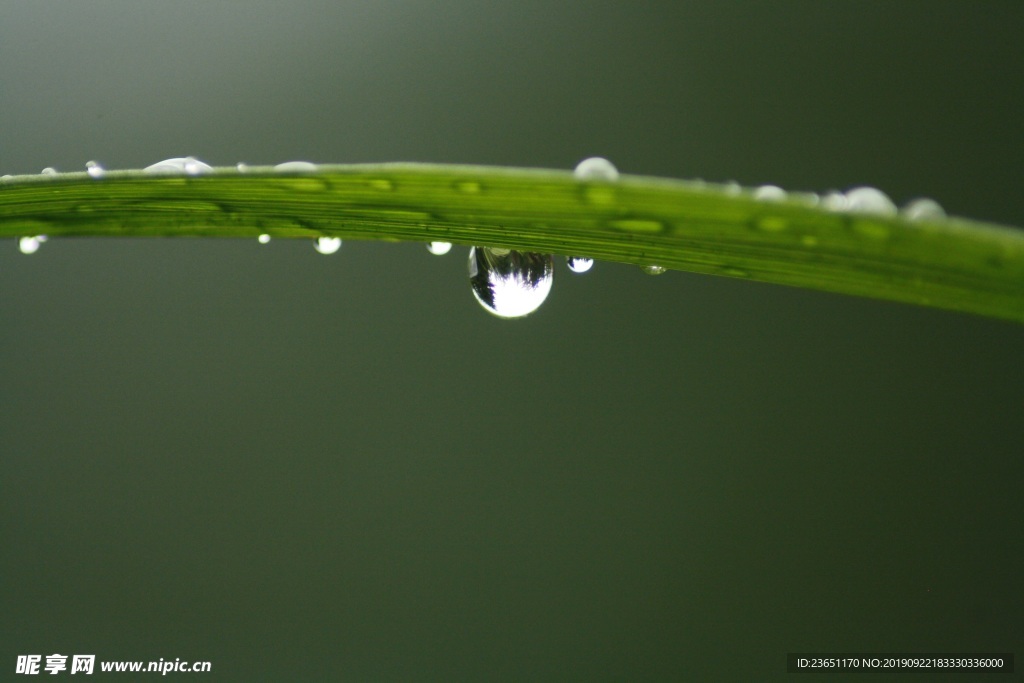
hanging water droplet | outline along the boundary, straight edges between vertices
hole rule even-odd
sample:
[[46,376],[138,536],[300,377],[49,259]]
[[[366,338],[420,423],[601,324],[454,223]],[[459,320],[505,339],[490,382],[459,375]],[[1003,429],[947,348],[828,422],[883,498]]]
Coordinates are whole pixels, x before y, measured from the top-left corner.
[[105,173],[105,169],[100,164],[95,161],[88,161],[86,164],[86,170],[88,175],[93,178],[101,178]]
[[261,234],[258,238],[258,242],[261,244],[266,244],[270,242],[272,237],[268,234]]
[[431,254],[440,256],[449,253],[452,247],[452,244],[448,242],[438,241],[427,243],[427,249]]
[[594,181],[616,181],[619,176],[617,169],[609,160],[601,157],[591,157],[581,161],[574,169],[574,176],[577,180]]
[[320,254],[328,255],[336,253],[342,247],[342,239],[334,237],[318,237],[314,243],[314,247]]
[[641,268],[646,274],[651,275],[660,275],[666,272],[667,268],[657,265],[650,264],[650,265],[641,266]]
[[205,163],[190,156],[188,157],[170,158],[156,163],[144,168],[142,172],[150,174],[183,175],[197,175],[213,171],[212,167]]
[[37,235],[39,236],[23,237],[19,238],[19,250],[24,254],[32,254],[38,251],[41,244],[47,241],[47,237],[44,235]]
[[845,195],[847,202],[847,209],[853,211],[888,216],[897,214],[897,207],[885,193],[873,187],[863,186],[865,187],[857,187],[847,191]]
[[910,220],[930,220],[946,218],[946,213],[940,204],[934,200],[927,198],[919,198],[908,203],[900,210],[900,214],[904,217]]
[[593,266],[594,262],[592,258],[571,256],[567,258],[567,265],[570,270],[575,273],[584,273],[590,270]]
[[318,170],[317,165],[313,163],[304,161],[291,161],[275,165],[274,170],[279,172],[292,173],[303,173],[314,172]]
[[58,172],[55,168],[51,167],[45,167],[41,172],[42,175],[54,175],[58,174]]
[[761,201],[784,201],[787,197],[787,192],[780,187],[773,185],[762,185],[755,189],[753,195],[754,199]]
[[487,311],[501,318],[515,318],[527,315],[538,309],[549,294],[553,282],[554,264],[552,255],[484,247],[472,247],[469,254],[469,273],[471,286],[474,296]]

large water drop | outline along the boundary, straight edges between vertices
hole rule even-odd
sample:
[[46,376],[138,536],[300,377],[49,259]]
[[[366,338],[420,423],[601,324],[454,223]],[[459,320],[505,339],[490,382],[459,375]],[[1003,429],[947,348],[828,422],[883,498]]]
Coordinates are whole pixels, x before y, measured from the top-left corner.
[[617,169],[609,160],[601,157],[590,157],[580,162],[574,169],[574,177],[579,180],[594,181],[616,181],[619,176]]
[[900,214],[904,217],[910,220],[933,220],[946,218],[946,213],[940,204],[934,200],[927,198],[920,198],[912,201],[907,204],[900,210]]
[[103,177],[105,170],[97,161],[88,161],[86,164],[87,174],[91,177],[97,179]]
[[328,255],[336,253],[342,247],[342,239],[333,237],[319,237],[314,243],[314,247],[320,254]]
[[263,233],[258,236],[258,242],[261,244],[268,244],[271,240],[271,235]]
[[47,242],[47,236],[43,235],[39,235],[37,236],[21,237],[19,240],[19,250],[24,254],[32,254],[38,251],[42,243]]
[[592,258],[571,256],[567,258],[567,265],[570,270],[575,273],[584,273],[590,270],[593,266],[594,262]]
[[473,247],[469,254],[469,273],[471,286],[474,296],[487,311],[501,318],[516,318],[528,315],[538,309],[548,296],[553,282],[554,264],[552,255],[484,247]]
[[877,188],[865,186],[853,188],[845,193],[847,204],[846,208],[850,211],[874,214],[885,216],[893,216],[897,214],[897,208],[890,198],[883,192]]
[[274,170],[279,172],[294,173],[303,173],[314,172],[318,170],[317,165],[313,163],[304,161],[291,161],[278,164],[274,166]]
[[47,167],[41,170],[41,175],[57,175],[58,171],[52,167]]
[[150,174],[179,175],[198,175],[214,171],[211,166],[190,156],[188,157],[170,158],[156,163],[144,168],[142,172]]
[[437,241],[427,243],[427,249],[431,254],[440,256],[449,253],[452,248],[452,244],[448,242]]

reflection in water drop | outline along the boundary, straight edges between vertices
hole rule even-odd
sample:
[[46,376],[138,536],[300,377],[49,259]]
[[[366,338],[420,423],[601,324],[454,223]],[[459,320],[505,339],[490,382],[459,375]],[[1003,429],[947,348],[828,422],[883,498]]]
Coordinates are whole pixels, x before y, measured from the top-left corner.
[[261,234],[258,238],[258,242],[261,244],[266,244],[270,242],[272,237],[268,234]]
[[179,175],[197,175],[213,171],[212,167],[205,163],[190,156],[188,157],[170,158],[149,166],[143,169],[143,173],[154,174]]
[[310,162],[300,161],[292,161],[275,165],[273,170],[280,172],[314,172],[318,170],[318,168],[316,164]]
[[320,254],[328,255],[336,253],[342,246],[342,238],[326,237],[318,237],[314,243],[314,247]]
[[600,157],[593,157],[582,160],[574,169],[574,176],[577,180],[598,181],[614,181],[618,179],[619,174],[616,168],[611,162],[604,158]]
[[45,167],[41,172],[42,175],[54,175],[58,174],[58,172],[55,168],[51,167]]
[[641,268],[646,274],[653,275],[660,275],[666,272],[667,269],[661,266],[651,264],[650,265],[641,266]]
[[105,174],[105,169],[98,163],[94,161],[87,161],[86,166],[87,174],[93,178],[100,178]]
[[47,241],[47,237],[44,235],[38,235],[40,236],[25,237],[19,238],[19,250],[24,254],[32,254],[39,250],[41,244]]
[[438,256],[448,254],[451,250],[452,244],[448,242],[436,241],[427,244],[427,249],[430,253]]
[[575,273],[584,273],[590,270],[593,266],[594,262],[592,258],[571,256],[567,258],[567,265],[570,270]]
[[755,189],[753,196],[756,200],[765,201],[784,201],[787,197],[787,192],[780,187],[772,185],[762,185]]
[[851,189],[845,193],[848,210],[853,211],[888,216],[897,214],[897,207],[886,194],[876,188],[864,186]]
[[552,255],[482,247],[472,247],[469,254],[469,271],[471,287],[475,297],[486,310],[499,317],[514,318],[525,316],[536,310],[546,299],[552,286],[554,267]]
[[900,214],[904,217],[910,220],[930,220],[946,218],[946,213],[939,203],[931,199],[925,198],[920,198],[912,201],[907,204],[900,210]]

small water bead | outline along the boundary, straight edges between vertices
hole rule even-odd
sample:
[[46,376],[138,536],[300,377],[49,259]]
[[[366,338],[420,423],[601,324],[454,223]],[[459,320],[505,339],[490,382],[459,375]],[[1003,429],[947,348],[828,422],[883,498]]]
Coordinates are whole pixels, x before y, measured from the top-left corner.
[[105,170],[100,164],[95,161],[88,161],[86,164],[86,171],[89,176],[97,179],[103,177]]
[[787,200],[787,192],[780,187],[772,185],[762,185],[755,189],[753,195],[754,199],[761,201],[770,201],[774,202]]
[[240,162],[236,166],[236,170],[240,173],[245,173],[249,172],[250,168],[248,164]]
[[279,172],[292,173],[303,173],[314,172],[318,170],[317,165],[313,163],[304,161],[291,161],[275,165],[274,170]]
[[150,174],[173,175],[198,175],[214,171],[211,166],[190,156],[186,157],[171,158],[161,161],[144,168],[142,172]]
[[272,237],[268,234],[261,234],[258,238],[258,242],[261,244],[266,244],[270,242]]
[[448,242],[438,241],[429,242],[426,246],[429,253],[440,256],[449,253],[452,248],[452,244]]
[[821,196],[820,204],[824,209],[837,212],[846,211],[849,206],[849,202],[845,194],[835,191],[830,191]]
[[850,211],[875,214],[885,216],[896,216],[897,208],[890,198],[884,193],[876,188],[864,186],[854,188],[846,192],[847,208]]
[[946,213],[939,203],[929,198],[919,198],[908,203],[900,210],[900,214],[904,217],[910,220],[928,220],[943,219],[947,217]]
[[658,265],[650,264],[649,265],[641,266],[642,271],[649,275],[659,275],[664,274],[667,270],[666,268]]
[[326,237],[318,237],[314,243],[314,247],[319,254],[330,255],[336,253],[342,246],[342,238]]
[[574,177],[578,180],[615,182],[619,177],[619,173],[615,166],[607,159],[600,157],[590,157],[580,162],[574,169]]
[[52,167],[46,167],[41,171],[41,175],[57,175],[58,171]]
[[469,254],[469,272],[471,288],[475,298],[489,312],[501,318],[516,318],[525,316],[538,309],[548,296],[553,282],[554,262],[551,255],[496,248],[472,247]]
[[570,270],[575,273],[584,273],[590,270],[594,266],[594,261],[592,258],[571,256],[567,258],[567,265]]
[[47,237],[44,235],[37,235],[39,236],[23,237],[19,239],[19,250],[24,254],[32,254],[38,251],[42,243],[47,242]]

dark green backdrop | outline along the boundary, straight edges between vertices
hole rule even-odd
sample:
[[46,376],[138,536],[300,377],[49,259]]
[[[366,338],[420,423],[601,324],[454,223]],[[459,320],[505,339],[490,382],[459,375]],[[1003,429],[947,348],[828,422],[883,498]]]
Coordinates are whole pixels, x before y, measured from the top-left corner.
[[[1024,327],[968,316],[681,273],[652,278],[631,267],[600,264],[583,277],[559,267],[549,302],[527,320],[503,321],[487,316],[469,294],[464,247],[438,259],[419,246],[349,242],[330,258],[299,242],[65,240],[23,257],[11,241],[0,247],[0,678],[13,677],[17,654],[94,653],[100,659],[201,659],[213,662],[212,680],[783,680],[788,651],[1022,651],[1024,618],[1021,480]],[[192,154],[212,164],[413,160],[569,168],[586,155],[605,154],[627,172],[820,190],[875,183],[899,201],[929,194],[953,213],[1023,226],[1024,4],[1018,2],[468,2],[175,2],[112,0],[105,2],[0,2],[0,174],[82,169],[90,158],[116,169]]]

